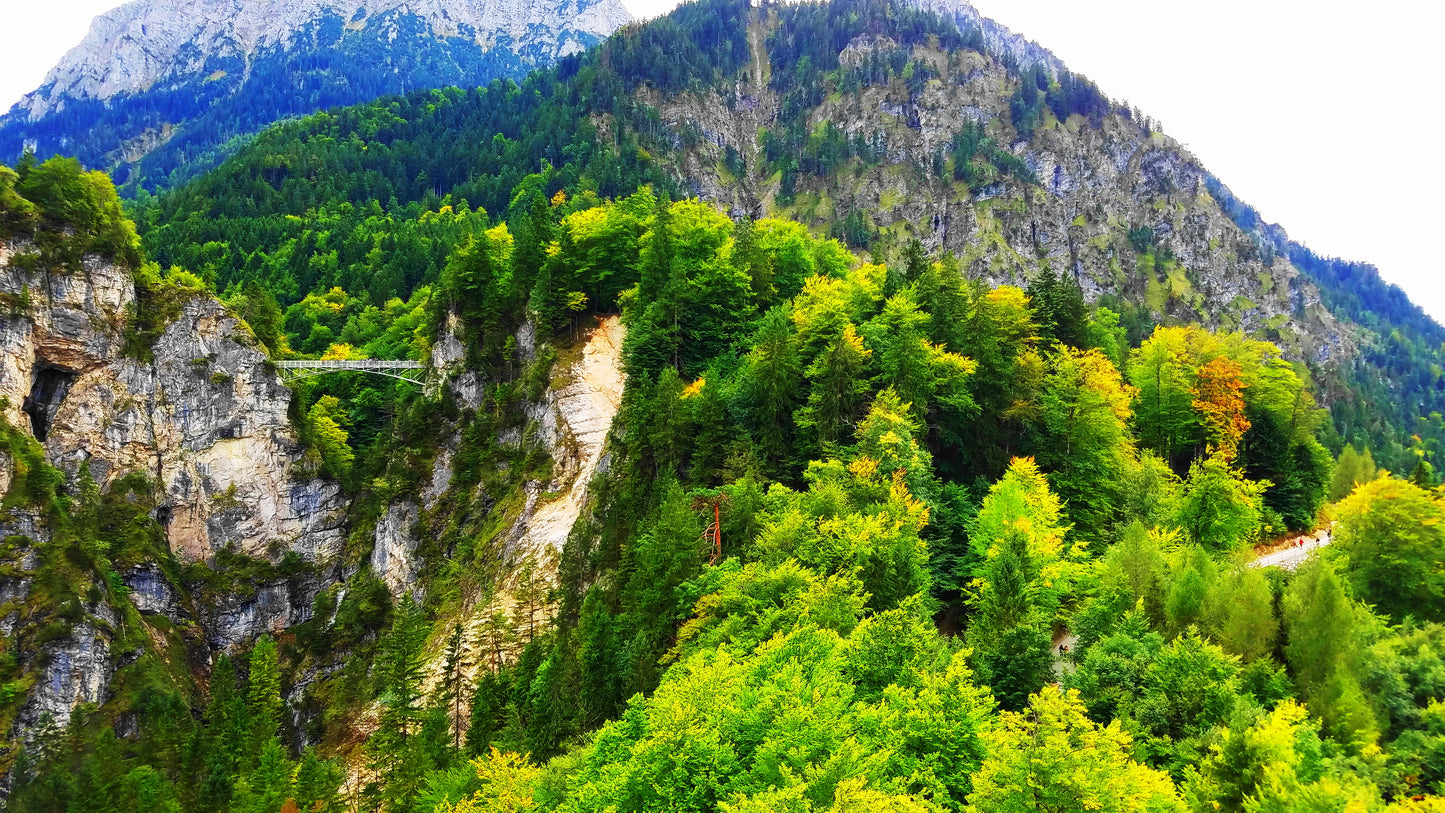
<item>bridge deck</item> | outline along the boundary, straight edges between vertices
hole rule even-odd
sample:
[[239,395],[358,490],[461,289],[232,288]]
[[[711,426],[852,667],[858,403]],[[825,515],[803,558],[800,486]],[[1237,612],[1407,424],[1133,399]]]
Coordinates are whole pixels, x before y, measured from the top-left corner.
[[414,382],[420,380],[424,374],[424,364],[413,361],[362,359],[360,360],[288,360],[275,362],[283,380],[290,381],[333,372],[362,372],[376,374]]

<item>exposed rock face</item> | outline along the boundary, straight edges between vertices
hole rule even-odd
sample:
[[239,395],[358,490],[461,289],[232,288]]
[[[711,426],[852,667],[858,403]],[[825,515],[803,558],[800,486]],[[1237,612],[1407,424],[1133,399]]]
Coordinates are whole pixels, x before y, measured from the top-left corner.
[[418,590],[413,554],[417,546],[417,540],[410,531],[418,516],[417,504],[409,500],[401,500],[391,504],[377,524],[373,550],[370,562],[372,570],[383,579],[394,596]]
[[[589,484],[601,464],[605,442],[620,404],[625,381],[620,360],[624,331],[618,316],[598,318],[596,326],[587,332],[580,359],[559,363],[552,373],[568,383],[548,390],[542,400],[525,403],[521,409],[535,428],[528,441],[546,448],[553,465],[551,480],[522,483],[522,507],[500,538],[502,556],[512,564],[535,558],[545,563],[559,552],[585,507]],[[430,481],[422,486],[418,499],[394,499],[376,524],[370,566],[397,598],[408,592],[418,597],[415,525],[424,512],[430,512],[451,486],[458,436],[445,441],[433,462]],[[463,355],[462,344],[453,332],[457,326],[454,318],[433,346],[432,365],[455,373],[446,383],[459,406],[474,409],[480,404],[481,384],[476,372],[463,371],[458,363]],[[529,323],[518,330],[518,359],[529,364],[537,352],[535,330]],[[522,442],[522,430],[510,428],[498,432],[499,443],[515,445]],[[490,609],[511,612],[506,583]]]
[[136,0],[97,17],[85,39],[51,70],[40,89],[26,96],[17,106],[32,120],[57,110],[67,98],[100,100],[151,89],[159,82],[205,77],[213,60],[235,58],[245,63],[266,49],[290,47],[309,34],[309,28],[332,16],[344,22],[346,30],[360,32],[371,26],[395,40],[400,16],[418,17],[435,37],[464,39],[486,49],[502,47],[532,61],[546,61],[581,50],[590,42],[583,35],[602,39],[630,19],[617,0],[571,0],[553,5],[513,0],[266,0]]
[[103,633],[87,620],[74,625],[68,637],[47,644],[41,653],[29,653],[33,666],[39,667],[36,683],[15,721],[17,731],[35,732],[46,719],[61,728],[69,721],[71,711],[78,703],[102,703],[106,698],[105,692],[115,668],[110,655],[110,636]]
[[141,613],[174,616],[177,611],[177,597],[174,589],[160,569],[154,565],[142,565],[132,569],[122,577],[129,592],[129,597]]
[[[511,552],[525,557],[549,550],[559,554],[583,508],[592,475],[596,472],[607,435],[621,403],[624,381],[621,358],[624,330],[617,315],[603,318],[588,335],[581,360],[568,371],[571,381],[566,386],[548,393],[548,401],[534,409],[531,417],[539,423],[538,441],[551,448],[554,480],[548,484],[537,483],[528,485],[526,507],[514,527],[515,544]],[[544,492],[555,496],[544,498]]]
[[[211,597],[204,607],[157,562],[130,566],[117,574],[137,612],[201,625],[192,641],[222,652],[244,646],[264,632],[279,632],[310,617],[317,593],[343,572],[330,564],[342,546],[345,506],[339,485],[308,474],[304,456],[287,416],[291,395],[243,327],[213,298],[193,297],[153,344],[151,361],[124,354],[124,328],[137,299],[129,270],[91,257],[76,271],[41,268],[27,243],[0,244],[0,412],[13,428],[34,434],[50,463],[74,480],[85,466],[103,492],[123,477],[139,474],[152,484],[172,556],[182,562],[211,560],[224,549],[274,561],[291,552],[319,566],[307,572]],[[35,682],[15,716],[12,731],[28,738],[47,717],[63,726],[76,703],[106,703],[115,671],[141,654],[113,652],[125,607],[98,602],[75,608],[65,635],[22,650],[22,668]],[[27,623],[52,619],[60,607],[34,606],[35,574],[40,567],[39,547],[50,541],[44,516],[21,503],[0,515],[0,634],[15,635]],[[16,461],[0,453],[0,484],[6,491],[14,481]]]
[[[900,79],[827,96],[806,115],[806,132],[818,132],[828,124],[841,129],[851,144],[868,143],[878,151],[874,161],[827,175],[798,174],[792,200],[780,194],[779,174],[765,169],[758,133],[781,126],[783,99],[761,78],[778,69],[765,50],[771,18],[766,10],[755,12],[749,35],[754,62],[738,85],[701,96],[688,92],[667,97],[647,87],[637,94],[678,132],[695,125],[704,137],[685,149],[680,134],[673,143],[683,154],[677,172],[686,188],[739,214],[784,214],[823,230],[856,213],[896,248],[916,236],[930,252],[954,251],[971,275],[996,284],[1026,284],[1046,262],[1055,272],[1075,277],[1090,300],[1107,293],[1148,305],[1153,312],[1222,329],[1240,329],[1272,339],[1293,358],[1322,365],[1351,357],[1354,339],[1321,304],[1319,291],[1285,259],[1259,250],[1258,242],[1235,225],[1206,190],[1206,171],[1182,146],[1161,134],[1150,134],[1118,112],[1092,123],[1078,114],[1060,122],[1045,106],[1042,122],[1029,139],[1021,139],[1011,123],[1008,100],[1019,83],[998,61],[981,53],[912,46],[910,57],[935,75],[914,92]],[[972,185],[959,180],[946,168],[954,135],[970,120],[984,123],[988,136],[1029,167],[1037,182],[1028,184],[987,167]],[[863,35],[843,47],[839,61],[849,66],[902,47],[887,36]],[[1148,261],[1124,239],[1131,228],[1150,228],[1163,261]],[[745,157],[748,171],[738,178],[721,172],[729,146]]]
[[[516,655],[516,642],[526,642],[545,628],[554,609],[537,597],[555,582],[558,557],[572,530],[585,511],[592,477],[602,468],[606,440],[620,405],[625,379],[620,359],[625,331],[618,316],[599,317],[595,326],[587,332],[580,358],[558,361],[552,372],[553,379],[562,378],[567,383],[547,391],[545,400],[524,407],[536,429],[531,440],[548,448],[553,464],[551,481],[529,481],[522,485],[523,506],[500,539],[510,572],[504,572],[486,601],[470,602],[458,620],[463,626],[460,667],[467,681],[473,680],[480,669],[493,667]],[[534,330],[526,326],[518,336],[519,355],[529,361],[537,350]],[[429,689],[441,680],[445,658],[439,650],[428,666],[426,685]],[[431,489],[435,490],[452,458],[446,451],[437,461]],[[498,644],[496,619],[509,626],[515,643]],[[388,515],[404,512],[412,510],[410,502],[393,502]],[[391,558],[399,546],[389,546],[385,558],[388,568],[394,568]],[[384,518],[376,533],[379,547],[388,521]],[[383,555],[373,552],[373,568]]]
[[[130,273],[115,265],[87,262],[83,273],[25,271],[8,261],[15,249],[0,247],[0,295],[18,303],[0,318],[0,398],[5,398],[4,416],[13,426],[39,428],[43,412],[45,432],[34,431],[53,463],[74,476],[85,462],[102,490],[125,474],[140,472],[159,483],[164,495],[162,520],[174,555],[189,562],[208,559],[223,547],[272,559],[291,550],[312,561],[326,561],[341,547],[344,505],[338,484],[300,474],[302,451],[286,416],[291,394],[235,319],[215,299],[193,298],[155,344],[153,363],[120,355],[124,311],[135,303]],[[36,381],[59,374],[70,379],[39,404]]]
[[970,4],[962,0],[911,0],[910,4],[918,8],[936,13],[953,22],[964,32],[975,30],[979,32],[988,52],[1001,56],[1008,55],[1022,68],[1026,69],[1038,65],[1044,66],[1050,74],[1056,76],[1064,69],[1064,65],[1052,52],[991,19],[983,16]]
[[202,614],[203,627],[212,650],[232,652],[265,634],[280,634],[289,627],[310,620],[316,596],[327,584],[322,578],[297,578],[281,580],[259,586],[253,594],[235,594],[223,596],[215,606],[206,609]]

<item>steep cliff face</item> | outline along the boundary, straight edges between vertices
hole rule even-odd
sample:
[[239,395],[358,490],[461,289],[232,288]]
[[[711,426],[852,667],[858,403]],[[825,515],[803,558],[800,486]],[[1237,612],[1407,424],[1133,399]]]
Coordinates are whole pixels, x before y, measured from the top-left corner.
[[[519,405],[524,425],[500,430],[496,442],[510,449],[543,451],[549,463],[544,477],[521,480],[516,495],[498,494],[491,499],[507,500],[496,527],[495,552],[505,564],[500,573],[503,583],[514,579],[518,565],[529,560],[541,561],[560,552],[586,505],[590,482],[603,463],[605,442],[621,402],[624,380],[620,354],[625,333],[618,315],[598,318],[567,355],[554,361],[547,372],[549,384],[537,398]],[[421,595],[417,582],[419,533],[425,533],[425,516],[431,514],[451,488],[460,436],[453,432],[441,445],[433,462],[429,480],[416,495],[390,501],[375,526],[370,565],[396,598],[408,593]],[[432,365],[452,374],[446,385],[450,396],[465,408],[476,409],[481,405],[476,373],[462,368],[462,344],[450,330],[433,345]],[[520,364],[537,363],[533,326],[523,325],[517,341]],[[467,494],[458,496],[470,500],[477,495]]]
[[[278,631],[308,619],[316,594],[329,582],[343,537],[345,506],[339,485],[313,476],[287,416],[290,394],[242,325],[217,301],[200,295],[188,297],[145,354],[127,353],[126,330],[136,320],[136,283],[126,267],[90,256],[74,271],[49,266],[21,239],[0,244],[0,397],[9,451],[0,456],[0,484],[6,491],[0,519],[0,629],[15,642],[23,691],[18,705],[0,708],[0,723],[13,736],[32,737],[44,719],[62,725],[78,703],[103,704],[114,697],[126,668],[144,656],[164,654],[184,681],[188,664],[203,669],[213,652],[244,646],[264,631]],[[74,562],[96,554],[77,528],[88,481],[104,499],[133,506],[127,525],[100,527],[101,542],[111,548],[96,572]],[[219,555],[258,563],[259,580],[228,590],[185,577],[189,563],[208,571]],[[51,465],[72,507],[60,512],[37,496],[37,468]],[[127,548],[120,538],[146,532],[154,527],[161,549]],[[284,560],[304,563],[277,571],[273,564]]]
[[186,177],[217,162],[233,137],[253,133],[277,119],[371,99],[384,94],[451,85],[478,86],[504,76],[519,80],[530,70],[587,48],[630,20],[619,0],[560,0],[540,4],[518,0],[469,0],[459,3],[436,0],[136,0],[96,18],[86,38],[51,70],[41,87],[24,97],[0,122],[0,157],[11,161],[26,144],[43,156],[57,152],[76,155],[91,166],[117,170],[118,181],[127,181],[138,167],[150,182],[163,182],[175,171]]
[[135,307],[134,285],[128,270],[101,262],[87,262],[82,273],[26,270],[9,261],[17,249],[0,247],[0,295],[16,303],[0,320],[0,398],[6,399],[4,417],[13,426],[29,428],[54,465],[74,477],[84,463],[103,491],[123,475],[140,472],[156,480],[163,495],[158,513],[173,554],[182,561],[204,561],[223,549],[268,559],[293,551],[309,561],[327,561],[339,550],[344,507],[338,485],[304,475],[303,452],[286,416],[291,394],[245,331],[218,301],[200,296],[190,299],[152,347],[153,360],[141,361],[120,353],[127,310]]
[[[460,667],[469,686],[481,670],[511,659],[528,640],[545,630],[554,610],[545,595],[558,584],[557,560],[575,526],[585,518],[594,475],[606,471],[606,442],[621,404],[625,380],[622,364],[622,346],[626,334],[619,315],[599,317],[567,354],[557,359],[548,372],[550,384],[541,398],[524,405],[530,431],[511,433],[501,440],[508,445],[529,443],[546,450],[551,462],[548,478],[523,481],[511,512],[499,523],[496,550],[503,564],[484,590],[464,597],[454,624],[461,624]],[[398,596],[412,584],[405,576],[415,571],[416,540],[397,526],[416,519],[416,506],[408,500],[394,502],[379,525],[371,564]],[[450,480],[451,455],[445,452],[437,458],[432,486],[422,493],[423,510],[430,510],[440,492],[436,484]],[[442,679],[446,657],[442,647],[435,648],[426,673],[429,689]],[[518,344],[524,359],[536,353],[532,326],[523,326]],[[433,359],[445,365],[449,357],[443,352]]]
[[[799,96],[770,77],[793,74],[797,66],[779,61],[777,42],[791,36],[774,8],[754,11],[748,39],[753,52],[752,67],[737,84],[700,93],[663,94],[644,86],[637,93],[671,127],[680,157],[676,171],[683,186],[740,214],[783,213],[826,231],[853,216],[886,254],[916,236],[930,252],[952,251],[962,259],[971,274],[994,283],[1025,284],[1046,262],[1055,272],[1075,277],[1090,300],[1109,293],[1146,306],[1156,314],[1267,336],[1299,360],[1323,365],[1353,355],[1353,337],[1320,302],[1319,290],[1286,259],[1237,227],[1208,192],[1206,171],[1181,145],[1161,133],[1149,133],[1117,109],[1092,120],[1078,114],[1061,121],[1045,105],[1034,131],[1019,133],[1009,107],[1021,80],[995,58],[976,51],[901,43],[887,36],[864,34],[838,52],[838,75],[891,61],[907,62],[911,83],[901,73],[846,89],[829,84],[798,117]],[[1034,176],[1026,181],[974,156],[975,171],[967,181],[955,174],[954,136],[977,123],[1003,156]],[[793,147],[794,172],[785,180],[775,139],[793,126],[806,142]],[[811,145],[832,136],[847,147],[847,157],[822,170]],[[999,49],[1050,67],[1047,57],[995,31]],[[747,170],[739,175],[728,168],[730,150],[743,157]],[[1148,228],[1147,245],[1132,245],[1128,233]],[[763,139],[775,138],[771,162]]]

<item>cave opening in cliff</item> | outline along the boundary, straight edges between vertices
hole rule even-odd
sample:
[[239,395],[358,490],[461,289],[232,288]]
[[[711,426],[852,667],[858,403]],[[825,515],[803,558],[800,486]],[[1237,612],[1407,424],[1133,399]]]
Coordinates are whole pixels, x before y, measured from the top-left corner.
[[30,395],[25,399],[22,410],[29,416],[33,435],[39,441],[45,441],[53,419],[76,377],[76,372],[42,363],[37,363]]

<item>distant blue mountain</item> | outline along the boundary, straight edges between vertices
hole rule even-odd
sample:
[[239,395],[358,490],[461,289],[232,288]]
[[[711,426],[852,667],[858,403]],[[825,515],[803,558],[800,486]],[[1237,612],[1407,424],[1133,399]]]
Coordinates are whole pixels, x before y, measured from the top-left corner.
[[566,0],[534,4],[519,0],[382,0],[368,4],[361,0],[137,0],[97,18],[85,40],[52,70],[42,86],[0,117],[0,161],[12,162],[27,148],[43,158],[56,153],[76,156],[88,167],[109,170],[126,189],[168,187],[213,167],[262,128],[281,119],[429,87],[484,85],[501,78],[519,80],[533,69],[594,44],[630,19],[618,0]]

